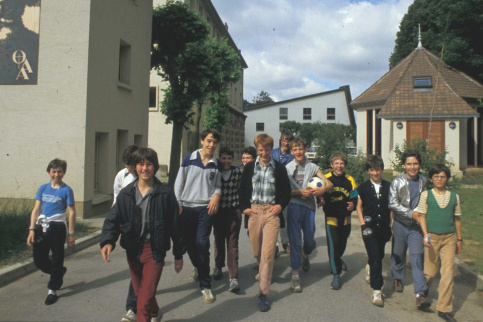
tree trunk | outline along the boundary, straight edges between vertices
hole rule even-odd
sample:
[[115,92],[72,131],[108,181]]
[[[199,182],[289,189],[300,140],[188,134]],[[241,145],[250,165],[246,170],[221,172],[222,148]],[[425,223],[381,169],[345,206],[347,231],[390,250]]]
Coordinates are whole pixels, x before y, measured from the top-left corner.
[[174,186],[180,165],[181,146],[183,130],[183,123],[177,122],[173,122],[172,136],[171,145],[171,150],[169,172],[168,187],[174,191]]
[[196,103],[193,108],[195,112],[192,119],[193,120],[193,124],[194,125],[190,126],[191,132],[188,143],[188,151],[194,151],[198,149],[200,144],[200,123],[202,112],[202,104],[200,104]]

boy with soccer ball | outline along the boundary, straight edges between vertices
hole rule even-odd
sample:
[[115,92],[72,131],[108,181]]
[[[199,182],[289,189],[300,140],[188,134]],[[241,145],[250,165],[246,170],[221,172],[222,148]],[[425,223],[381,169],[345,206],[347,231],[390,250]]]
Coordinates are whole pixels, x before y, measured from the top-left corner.
[[[306,142],[300,138],[295,138],[292,143],[291,152],[295,159],[286,165],[286,167],[291,186],[291,197],[289,205],[287,207],[287,227],[291,250],[290,256],[292,272],[291,283],[291,291],[299,294],[302,290],[300,283],[299,269],[301,265],[304,271],[308,271],[310,267],[309,256],[315,248],[316,245],[314,237],[315,231],[315,216],[316,204],[314,196],[318,196],[330,191],[333,185],[325,177],[321,169],[315,164],[307,160],[305,156],[307,149]],[[314,180],[319,177],[322,181],[318,181],[318,187],[314,188],[307,187],[309,180]],[[303,250],[302,247],[302,238],[303,240]]]

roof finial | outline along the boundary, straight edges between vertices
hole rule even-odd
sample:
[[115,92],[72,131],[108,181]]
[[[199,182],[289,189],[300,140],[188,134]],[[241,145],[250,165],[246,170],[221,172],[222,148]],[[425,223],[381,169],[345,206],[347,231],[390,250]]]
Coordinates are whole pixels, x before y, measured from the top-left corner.
[[423,48],[421,38],[421,31],[420,24],[418,24],[419,31],[418,38],[418,47],[417,47],[418,49]]

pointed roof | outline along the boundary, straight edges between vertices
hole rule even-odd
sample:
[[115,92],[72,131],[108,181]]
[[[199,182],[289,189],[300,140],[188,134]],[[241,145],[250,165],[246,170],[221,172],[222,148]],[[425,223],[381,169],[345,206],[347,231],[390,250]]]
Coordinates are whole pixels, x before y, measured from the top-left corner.
[[[386,118],[425,118],[430,117],[432,108],[433,118],[464,117],[472,117],[477,115],[473,107],[469,105],[468,100],[483,99],[483,85],[467,75],[451,67],[423,47],[418,47],[413,52],[355,99],[350,105],[355,109],[366,106],[382,105],[378,116]],[[431,76],[433,88],[415,89],[413,85],[413,78],[420,76]]]

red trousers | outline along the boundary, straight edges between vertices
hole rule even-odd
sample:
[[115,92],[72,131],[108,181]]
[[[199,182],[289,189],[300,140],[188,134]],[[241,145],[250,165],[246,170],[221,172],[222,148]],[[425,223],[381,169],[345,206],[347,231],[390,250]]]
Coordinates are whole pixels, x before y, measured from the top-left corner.
[[164,266],[164,262],[155,263],[152,256],[151,243],[149,242],[145,242],[142,253],[140,257],[140,263],[131,262],[128,258],[128,261],[131,279],[134,290],[138,298],[137,303],[137,321],[149,322],[152,318],[157,316],[159,309],[155,296],[156,291],[161,275]]

